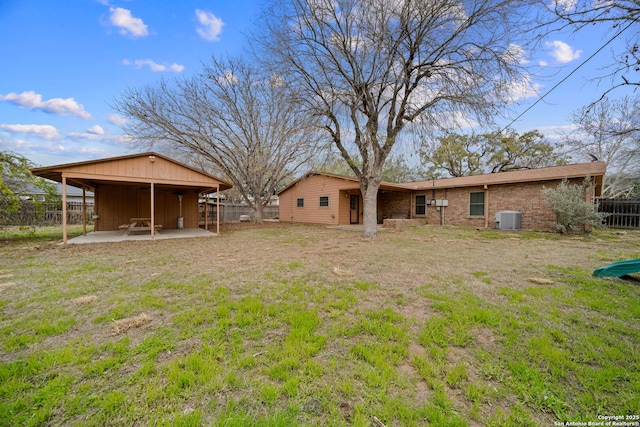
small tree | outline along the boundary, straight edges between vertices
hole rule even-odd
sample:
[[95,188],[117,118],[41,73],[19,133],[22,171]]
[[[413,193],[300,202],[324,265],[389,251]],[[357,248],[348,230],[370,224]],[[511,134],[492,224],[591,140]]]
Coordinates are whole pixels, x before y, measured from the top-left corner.
[[[29,194],[38,189],[45,194],[45,199],[49,201],[56,201],[59,197],[56,188],[52,182],[41,178],[31,174],[30,169],[35,166],[26,158],[16,154],[6,151],[0,151],[0,224],[5,224],[12,223],[19,214],[22,207],[20,196]],[[36,201],[36,208],[41,208]]]
[[557,224],[552,225],[553,229],[561,233],[581,231],[587,231],[592,227],[599,228],[603,228],[603,221],[607,214],[597,212],[592,204],[586,202],[586,194],[591,191],[592,185],[590,178],[586,178],[581,185],[575,184],[571,184],[565,179],[555,188],[542,188],[542,193],[543,199],[556,215]]

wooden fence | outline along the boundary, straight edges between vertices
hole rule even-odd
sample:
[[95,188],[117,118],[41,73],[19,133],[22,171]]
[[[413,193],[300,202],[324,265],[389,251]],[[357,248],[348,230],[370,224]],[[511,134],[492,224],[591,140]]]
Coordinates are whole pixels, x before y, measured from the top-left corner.
[[605,224],[611,228],[640,229],[640,199],[616,199],[602,198],[596,200],[598,209],[598,212],[608,213],[608,215],[605,219]]

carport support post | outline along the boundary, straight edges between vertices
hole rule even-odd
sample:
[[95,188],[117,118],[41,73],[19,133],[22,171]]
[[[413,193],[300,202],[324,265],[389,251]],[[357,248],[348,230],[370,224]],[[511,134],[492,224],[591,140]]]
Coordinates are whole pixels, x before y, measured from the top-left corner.
[[155,231],[154,227],[155,219],[155,213],[154,209],[155,203],[154,204],[155,193],[154,195],[155,191],[154,183],[152,181],[150,184],[150,205],[151,227],[150,234],[151,232],[151,237],[154,238]]
[[219,235],[219,230],[220,220],[219,222],[220,214],[220,200],[219,195],[220,197],[219,191],[220,185],[218,184],[216,188],[216,234]]
[[63,244],[67,245],[67,218],[66,197],[67,197],[66,190],[66,177],[64,173],[62,175],[62,214],[63,236]]
[[205,222],[204,220],[205,226],[205,230],[208,231],[208,207],[209,193],[204,193],[202,194],[204,201],[204,214]]
[[83,235],[86,236],[86,223],[87,225],[86,218],[86,188],[84,185],[82,188],[82,211],[83,231]]

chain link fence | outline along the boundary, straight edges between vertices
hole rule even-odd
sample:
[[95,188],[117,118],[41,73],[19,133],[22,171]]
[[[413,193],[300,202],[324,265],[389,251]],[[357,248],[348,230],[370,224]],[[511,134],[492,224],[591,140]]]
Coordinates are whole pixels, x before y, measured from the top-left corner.
[[[62,224],[62,202],[39,202],[31,200],[21,200],[17,209],[12,209],[7,200],[0,200],[0,226],[33,226],[56,225]],[[67,203],[67,220],[68,224],[82,224],[82,202],[76,202],[72,201]],[[89,202],[86,206],[87,223],[92,223],[92,216],[94,212],[94,205]]]

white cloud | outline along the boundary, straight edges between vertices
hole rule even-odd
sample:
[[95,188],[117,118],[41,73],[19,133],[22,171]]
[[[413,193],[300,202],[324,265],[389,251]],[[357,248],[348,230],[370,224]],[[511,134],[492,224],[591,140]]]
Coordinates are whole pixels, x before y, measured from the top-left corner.
[[547,67],[549,65],[547,61],[543,60],[539,61],[539,66],[543,67]]
[[87,132],[70,132],[66,134],[67,137],[74,140],[81,140],[98,141],[102,140],[105,136]]
[[117,126],[123,126],[127,124],[127,119],[124,117],[117,114],[110,114],[107,118],[108,122]]
[[560,125],[540,126],[536,128],[536,129],[549,138],[552,139],[556,136],[563,136],[570,133],[575,132],[578,128],[578,126],[574,124],[568,125]]
[[70,132],[66,134],[66,138],[75,141],[92,141],[104,144],[124,145],[130,142],[131,138],[126,135],[109,135],[102,133],[95,133],[95,129],[91,128],[84,132]]
[[552,56],[559,62],[564,64],[572,61],[579,58],[583,50],[575,50],[568,44],[558,40],[557,40],[544,44],[548,47],[554,48],[550,54]]
[[43,139],[50,140],[61,138],[57,130],[54,126],[48,125],[24,124],[0,124],[0,128],[12,133],[32,135]]
[[237,76],[231,71],[226,71],[222,76],[218,76],[214,77],[215,80],[218,84],[223,85],[233,85],[237,84],[239,80]]
[[201,26],[196,29],[197,33],[204,39],[210,41],[219,41],[219,36],[222,31],[222,27],[224,26],[224,22],[220,18],[216,17],[213,13],[196,9],[196,15],[197,19]]
[[508,63],[513,64],[524,64],[528,63],[526,58],[525,51],[522,47],[516,44],[510,44],[508,50],[504,54],[504,58]]
[[504,89],[503,98],[506,102],[513,103],[533,97],[538,97],[543,87],[541,84],[532,82],[531,77],[527,75],[523,75],[521,79],[517,81],[515,80],[510,82]]
[[572,10],[576,7],[577,3],[577,0],[552,0],[549,6],[551,10],[558,10],[562,12],[566,12]]
[[130,34],[135,37],[143,37],[148,35],[147,25],[141,20],[143,19],[133,17],[130,10],[118,7],[111,7],[110,10],[111,14],[110,19],[111,24],[120,28],[120,34],[125,35]]
[[144,67],[144,66],[148,66],[152,72],[166,72],[164,71],[174,72],[178,73],[183,71],[185,67],[182,65],[176,63],[170,64],[160,64],[150,59],[139,59],[132,62],[126,59],[121,62],[125,65],[133,65],[136,69],[140,69]]
[[72,115],[86,119],[90,119],[91,115],[85,111],[83,105],[79,104],[72,98],[54,98],[43,101],[42,95],[37,94],[33,91],[26,91],[19,94],[13,93],[9,93],[5,95],[0,95],[0,101],[9,101],[16,105],[30,109],[39,109],[46,112],[61,116],[67,116]]
[[91,134],[98,135],[104,135],[104,131],[102,127],[98,125],[95,125],[87,129],[87,132]]

